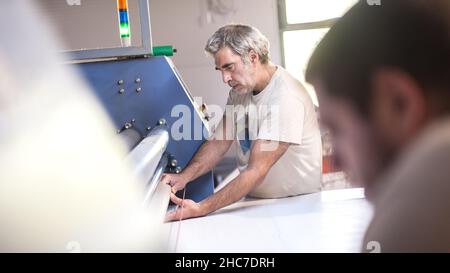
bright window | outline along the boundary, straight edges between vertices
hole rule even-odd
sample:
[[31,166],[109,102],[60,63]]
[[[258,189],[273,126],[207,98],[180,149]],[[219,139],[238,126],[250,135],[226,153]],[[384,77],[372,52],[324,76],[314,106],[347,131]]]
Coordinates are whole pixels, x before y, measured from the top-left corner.
[[283,44],[283,55],[285,68],[293,75],[299,79],[306,88],[316,106],[318,106],[317,98],[313,87],[305,82],[304,75],[310,56],[317,45],[329,29],[336,21],[340,17],[359,0],[279,0],[280,14],[280,22]]

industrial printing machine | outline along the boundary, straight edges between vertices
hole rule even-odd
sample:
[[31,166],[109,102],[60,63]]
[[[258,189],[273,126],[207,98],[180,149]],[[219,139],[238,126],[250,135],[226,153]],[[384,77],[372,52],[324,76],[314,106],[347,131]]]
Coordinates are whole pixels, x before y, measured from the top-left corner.
[[[135,175],[147,183],[144,203],[149,205],[157,191],[162,174],[169,172],[178,173],[185,167],[209,134],[208,122],[201,108],[194,100],[170,58],[176,50],[169,46],[152,47],[150,16],[148,0],[97,0],[71,1],[45,0],[38,4],[59,32],[66,47],[63,51],[70,64],[79,70],[109,115],[116,128],[116,133],[129,149],[129,154],[125,160],[131,163]],[[214,185],[212,172],[208,172],[186,187],[185,197],[198,202],[212,194]],[[152,201],[152,205],[165,212],[170,199],[167,188],[160,193],[165,196]],[[175,138],[171,132],[178,119],[185,122],[181,127],[183,138]],[[106,24],[99,24],[100,20]],[[73,26],[74,20],[77,24]]]
[[[149,195],[151,195],[163,172],[178,172],[185,167],[204,140],[195,140],[194,135],[189,139],[174,140],[170,132],[171,125],[179,118],[170,116],[173,106],[182,105],[190,108],[192,126],[201,124],[203,130],[207,128],[207,122],[193,100],[178,74],[172,62],[166,56],[118,60],[100,61],[77,64],[92,86],[94,91],[104,105],[117,127],[117,133],[127,144],[130,150],[130,156],[138,172],[149,182]],[[196,180],[195,183],[190,183],[186,190],[186,197],[198,202],[213,193],[213,174],[209,172]],[[195,133],[192,127],[191,134]]]
[[[146,201],[150,200],[164,172],[180,172],[187,164],[209,133],[208,122],[200,106],[196,104],[170,58],[176,51],[170,46],[152,47],[149,5],[147,0],[91,1],[65,1],[45,0],[40,4],[53,22],[61,28],[59,32],[77,35],[65,22],[72,20],[87,20],[91,18],[110,18],[111,12],[115,13],[107,29],[99,31],[110,32],[117,35],[111,38],[116,44],[108,44],[93,48],[86,48],[85,44],[90,42],[79,37],[80,43],[65,51],[72,64],[77,67],[90,85],[116,126],[118,135],[127,145],[130,151],[128,156],[135,168],[135,173],[147,182]],[[199,202],[213,193],[213,174],[209,172],[187,186],[185,197]],[[180,118],[190,120],[188,129],[184,123],[182,129],[187,131],[192,136],[174,140],[170,127]],[[179,113],[172,113],[175,106],[181,106],[191,114],[186,118]],[[99,14],[95,8],[100,6],[104,14]],[[131,37],[130,27],[134,22],[133,37]],[[53,21],[63,17],[63,21]],[[73,47],[83,48],[74,50]]]

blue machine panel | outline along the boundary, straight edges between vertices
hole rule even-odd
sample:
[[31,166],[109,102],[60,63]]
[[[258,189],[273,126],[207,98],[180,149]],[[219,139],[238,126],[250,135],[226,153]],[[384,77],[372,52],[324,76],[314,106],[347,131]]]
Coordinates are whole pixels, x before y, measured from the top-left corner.
[[[184,105],[190,108],[191,130],[191,139],[174,140],[171,134],[167,152],[175,156],[180,167],[184,168],[188,163],[205,139],[203,138],[195,140],[194,135],[194,124],[201,124],[203,130],[204,124],[200,115],[195,109],[189,93],[178,76],[176,70],[169,59],[165,57],[145,58],[94,62],[77,64],[111,117],[118,129],[122,128],[124,124],[134,120],[133,127],[145,136],[147,127],[154,127],[161,118],[165,119],[169,127],[180,117],[171,117],[171,111],[175,105]],[[192,199],[197,202],[202,200],[213,193],[213,176],[211,171],[187,185],[186,198]]]

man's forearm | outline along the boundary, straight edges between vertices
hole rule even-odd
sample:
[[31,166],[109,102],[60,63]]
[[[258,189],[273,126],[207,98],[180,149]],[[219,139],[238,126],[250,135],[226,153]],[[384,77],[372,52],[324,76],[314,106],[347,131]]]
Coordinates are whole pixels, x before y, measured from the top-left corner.
[[184,175],[188,181],[191,181],[202,175],[213,168],[223,157],[226,152],[227,152],[233,141],[227,140],[209,140],[203,144],[184,170],[183,169],[182,175]]
[[222,189],[218,192],[199,203],[203,213],[201,214],[206,215],[219,209],[226,206],[238,201],[246,195],[263,180],[264,176],[259,172],[255,170],[246,170],[237,177]]
[[[227,185],[223,189],[204,200],[200,204],[200,210],[202,215],[206,215],[221,208],[239,200],[250,192],[254,188],[260,184],[266,176],[270,169],[286,151],[289,147],[290,144],[285,142],[277,142],[262,140],[257,140],[253,145],[247,169]],[[277,148],[273,151],[266,151],[263,147],[263,145],[270,145]]]

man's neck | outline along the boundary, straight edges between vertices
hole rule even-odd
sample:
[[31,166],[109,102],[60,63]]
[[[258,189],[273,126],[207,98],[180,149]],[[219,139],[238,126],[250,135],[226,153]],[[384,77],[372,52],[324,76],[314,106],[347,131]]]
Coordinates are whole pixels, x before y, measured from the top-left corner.
[[277,69],[277,66],[270,62],[266,64],[262,65],[259,72],[258,71],[259,76],[257,82],[257,83],[253,91],[253,95],[256,95],[262,91],[266,88]]

